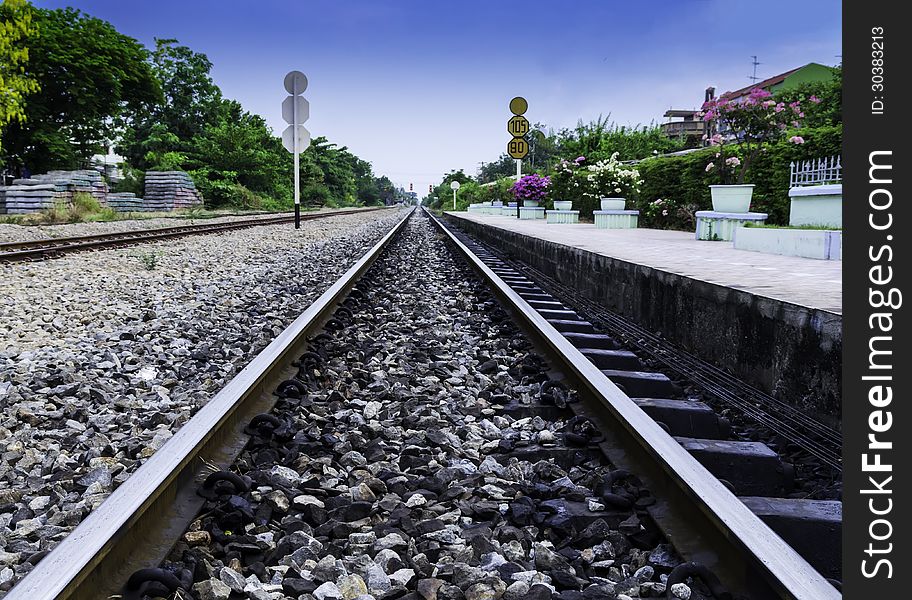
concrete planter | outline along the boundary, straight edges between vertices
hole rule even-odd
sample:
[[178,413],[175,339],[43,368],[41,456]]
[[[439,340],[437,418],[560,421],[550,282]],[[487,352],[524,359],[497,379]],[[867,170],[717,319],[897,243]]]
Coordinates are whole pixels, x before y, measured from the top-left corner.
[[554,210],[572,210],[572,201],[554,201]]
[[605,211],[614,210],[624,210],[626,203],[626,198],[612,198],[604,197],[600,199],[600,206],[601,210]]
[[534,208],[539,207],[539,201],[535,200],[526,200],[522,203],[524,207]]
[[739,184],[737,185],[710,185],[713,210],[722,213],[748,213],[753,192],[754,184]]

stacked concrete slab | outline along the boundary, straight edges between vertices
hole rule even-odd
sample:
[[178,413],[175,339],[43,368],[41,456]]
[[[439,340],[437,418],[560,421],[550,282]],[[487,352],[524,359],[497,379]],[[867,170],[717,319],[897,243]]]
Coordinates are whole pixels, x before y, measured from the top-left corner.
[[59,186],[66,186],[71,198],[73,193],[82,192],[92,195],[100,204],[104,204],[109,189],[100,172],[90,169],[72,171],[51,171],[45,174],[35,176],[32,178],[47,182],[53,182]]
[[59,186],[54,183],[43,182],[36,179],[18,179],[13,181],[13,185],[6,187],[5,192],[5,205],[7,214],[26,214],[49,209],[59,204],[67,207],[72,200],[72,193],[68,194],[65,186]]
[[79,170],[77,171],[53,171],[35,176],[29,179],[14,179],[13,185],[0,189],[4,197],[3,208],[7,214],[26,214],[49,209],[58,206],[67,207],[71,205],[75,194],[80,192],[90,194],[104,206],[108,190],[107,185],[96,170]]
[[203,200],[190,176],[186,172],[178,171],[148,171],[145,175],[145,188],[143,202],[143,208],[147,211],[169,211],[190,208],[203,205]]
[[120,192],[116,193],[109,193],[107,197],[107,206],[117,212],[139,212],[143,211],[143,198],[137,197],[133,192]]
[[145,174],[145,198],[138,198],[132,193],[110,193],[107,185],[99,172],[94,170],[54,171],[27,179],[15,179],[12,186],[0,186],[0,214],[29,214],[58,207],[66,208],[72,205],[74,194],[81,192],[90,194],[103,206],[108,206],[118,212],[165,212],[203,205],[203,200],[189,175],[181,171],[150,171]]

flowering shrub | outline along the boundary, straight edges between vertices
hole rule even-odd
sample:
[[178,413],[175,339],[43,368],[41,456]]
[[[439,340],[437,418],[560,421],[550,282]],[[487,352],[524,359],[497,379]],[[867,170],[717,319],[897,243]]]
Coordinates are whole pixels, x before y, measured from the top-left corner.
[[627,197],[638,193],[642,180],[637,169],[628,167],[618,161],[618,153],[614,152],[609,159],[599,161],[593,165],[587,167],[588,172],[587,179],[590,187],[584,194],[592,198],[611,197]]
[[551,195],[553,199],[560,200],[568,200],[573,201],[581,196],[583,190],[578,175],[581,165],[585,162],[585,158],[581,156],[572,161],[564,159],[560,160],[554,167],[551,177]]
[[536,174],[530,174],[523,177],[514,183],[510,189],[511,193],[517,201],[525,201],[529,200],[543,202],[547,197],[551,181],[549,176],[542,177]]
[[650,228],[665,229],[690,230],[695,226],[695,212],[700,208],[696,205],[677,202],[671,199],[659,198],[645,204],[641,212],[644,219],[644,224]]
[[[714,158],[706,166],[706,172],[716,174],[722,183],[743,183],[752,163],[760,153],[765,142],[775,142],[782,138],[789,127],[796,128],[801,126],[800,120],[805,116],[799,100],[787,103],[774,101],[770,92],[756,87],[747,97],[738,102],[721,99],[712,100],[703,104],[702,115],[703,120],[714,125],[717,132],[710,137],[703,136],[711,145],[720,147]],[[800,136],[791,136],[788,141],[797,144],[805,142]],[[735,156],[729,148],[733,144],[739,148],[741,157]],[[820,102],[816,97],[811,95],[810,102]]]

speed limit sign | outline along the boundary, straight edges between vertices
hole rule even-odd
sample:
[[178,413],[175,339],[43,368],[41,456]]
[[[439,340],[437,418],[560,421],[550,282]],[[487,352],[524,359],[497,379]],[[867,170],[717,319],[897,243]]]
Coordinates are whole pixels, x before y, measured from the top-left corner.
[[518,137],[513,137],[508,143],[507,148],[507,152],[513,159],[522,159],[528,154],[529,146],[525,139]]
[[507,131],[514,137],[524,137],[529,131],[529,122],[524,116],[519,115],[511,117],[507,124]]

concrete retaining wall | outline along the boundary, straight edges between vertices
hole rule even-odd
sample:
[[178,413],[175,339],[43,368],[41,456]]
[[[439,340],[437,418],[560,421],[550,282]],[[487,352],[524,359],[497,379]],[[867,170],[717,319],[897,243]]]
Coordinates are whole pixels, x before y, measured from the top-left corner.
[[632,320],[651,331],[660,333],[681,347],[777,397],[813,414],[835,426],[841,426],[842,317],[838,314],[807,308],[616,259],[571,247],[445,215],[446,219],[476,238],[533,267],[603,306]]
[[733,245],[736,249],[825,260],[842,260],[842,231],[774,228],[759,228],[739,227],[734,230]]

